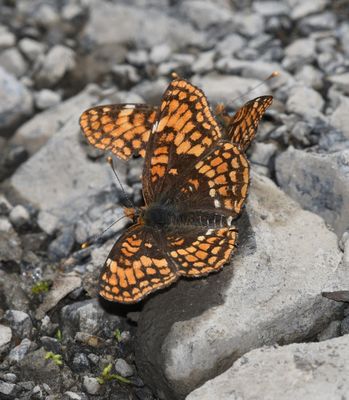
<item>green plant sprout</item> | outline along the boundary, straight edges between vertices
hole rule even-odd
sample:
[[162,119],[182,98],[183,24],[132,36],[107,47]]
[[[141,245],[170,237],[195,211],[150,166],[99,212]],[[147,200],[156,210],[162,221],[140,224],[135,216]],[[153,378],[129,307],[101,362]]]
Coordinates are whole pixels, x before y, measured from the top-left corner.
[[114,332],[114,336],[116,340],[120,343],[122,340],[121,333],[120,329],[117,328]]
[[32,294],[39,295],[39,294],[48,292],[50,288],[50,285],[48,281],[40,281],[38,282],[32,286],[31,290]]
[[114,380],[118,380],[120,382],[129,384],[132,382],[131,381],[117,374],[111,374],[112,364],[108,364],[103,370],[101,375],[98,377],[97,378],[98,383],[102,385],[103,384],[104,384],[108,381]]
[[50,352],[46,352],[45,357],[45,359],[52,359],[52,360],[55,364],[59,366],[63,365],[62,356],[63,355],[52,353],[54,352],[48,351]]
[[55,334],[55,338],[59,341],[62,341],[63,335],[62,336],[62,331],[59,329],[58,329]]

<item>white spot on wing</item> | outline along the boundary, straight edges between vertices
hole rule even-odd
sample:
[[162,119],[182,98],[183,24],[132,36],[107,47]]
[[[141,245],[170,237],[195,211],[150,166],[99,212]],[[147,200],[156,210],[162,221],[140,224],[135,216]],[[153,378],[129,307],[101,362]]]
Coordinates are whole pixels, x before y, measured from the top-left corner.
[[233,218],[233,216],[232,218],[231,216],[227,218],[227,222],[228,226],[230,226],[232,222]]
[[206,235],[211,235],[214,230],[215,229],[208,229],[205,234]]
[[111,266],[109,265],[113,262],[112,261],[109,257],[106,262],[106,265],[109,266]]
[[220,208],[221,205],[219,200],[215,199],[214,202],[215,209],[216,208]]
[[157,129],[158,125],[158,121],[156,121],[152,128],[152,133],[154,133]]
[[123,107],[126,109],[134,109],[135,108],[135,104],[128,104]]

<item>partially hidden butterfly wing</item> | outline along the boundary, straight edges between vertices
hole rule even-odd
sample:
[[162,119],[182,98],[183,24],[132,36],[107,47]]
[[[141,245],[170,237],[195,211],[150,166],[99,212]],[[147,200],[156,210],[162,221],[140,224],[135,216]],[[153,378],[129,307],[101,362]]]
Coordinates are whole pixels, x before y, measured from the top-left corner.
[[165,193],[168,188],[177,186],[178,181],[181,181],[184,172],[190,170],[198,158],[209,152],[215,142],[221,138],[220,129],[211,112],[206,98],[201,90],[183,79],[177,78],[171,82],[163,97],[160,109],[154,126],[147,150],[143,172],[143,192],[146,205],[166,195]]
[[107,300],[131,304],[139,301],[152,292],[168,286],[178,278],[175,265],[171,259],[166,253],[166,249],[163,243],[163,238],[154,231],[140,224],[136,224],[129,228],[119,239],[112,248],[103,268],[100,275],[100,287],[99,294]]
[[194,277],[204,276],[212,272],[220,270],[224,264],[228,262],[235,246],[237,235],[237,231],[233,228],[226,227],[213,229],[198,227],[191,227],[183,228],[178,232],[172,232],[166,237],[169,248],[169,254],[177,265],[179,275]]
[[94,107],[87,110],[80,116],[80,125],[89,143],[98,148],[104,150],[110,150],[117,156],[122,159],[127,160],[132,155],[141,155],[143,158],[145,154],[145,149],[148,142],[151,130],[156,117],[157,108],[143,104],[117,104],[115,105],[106,105]]
[[260,121],[265,113],[267,109],[271,105],[273,100],[272,96],[261,96],[250,101],[243,105],[232,117],[223,112],[223,118],[226,122],[225,133],[225,139],[240,147],[241,151],[246,151],[254,138]]

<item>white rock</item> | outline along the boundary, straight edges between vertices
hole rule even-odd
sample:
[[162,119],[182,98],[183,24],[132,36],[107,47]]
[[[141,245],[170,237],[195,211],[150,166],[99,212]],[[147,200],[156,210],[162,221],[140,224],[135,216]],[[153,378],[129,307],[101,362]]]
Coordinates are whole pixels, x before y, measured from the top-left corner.
[[24,75],[27,70],[27,64],[24,59],[20,52],[19,52],[17,48],[8,48],[0,53],[0,66],[18,78]]
[[213,1],[197,0],[188,0],[181,3],[180,10],[183,16],[188,19],[201,30],[204,30],[216,25],[220,25],[231,22],[233,17],[232,15],[232,11],[229,7],[225,7],[218,3]]
[[256,13],[251,13],[247,14],[238,12],[234,12],[233,17],[233,21],[236,31],[244,36],[249,37],[256,37],[264,32],[264,18],[260,15]]
[[214,66],[214,63],[215,51],[210,50],[205,52],[200,53],[198,57],[195,61],[192,66],[192,71],[195,73],[201,74],[213,70]]
[[295,77],[297,81],[302,81],[305,86],[311,87],[317,90],[322,89],[323,87],[324,81],[324,77],[322,72],[316,68],[311,65],[305,65],[301,67],[301,68],[297,73]]
[[306,16],[314,13],[318,13],[324,10],[324,9],[328,3],[328,0],[305,0],[307,1],[296,0],[295,2],[296,4],[292,7],[291,18],[294,19],[300,19]]
[[253,2],[253,7],[257,13],[258,13],[266,17],[285,15],[289,14],[290,10],[287,4],[282,2],[276,1],[257,1]]
[[[235,76],[222,75],[216,73],[212,73],[202,77],[195,76],[192,81],[196,85],[202,89],[208,98],[210,104],[220,103],[229,104],[234,100],[242,96],[250,89],[255,87],[261,83],[260,80],[243,78]],[[255,97],[267,94],[271,91],[263,84],[253,91]],[[240,99],[239,102],[243,102]]]
[[12,337],[12,332],[10,328],[6,326],[0,324],[0,354],[5,350],[6,350],[11,341]]
[[36,60],[42,55],[44,54],[45,49],[45,45],[42,43],[30,38],[25,37],[19,41],[18,46],[22,53],[32,62]]
[[213,380],[209,381],[186,397],[186,400],[209,400],[213,399],[236,400],[254,400],[258,399],[279,400],[292,400],[296,399],[309,400],[343,400],[349,392],[349,335],[318,343],[309,343],[293,344],[281,347],[270,347],[253,350],[237,360],[231,368]]
[[303,208],[310,210],[322,216],[327,223],[335,230],[339,237],[348,229],[349,213],[349,175],[347,171],[349,159],[349,149],[344,151],[332,154],[322,154],[310,153],[289,147],[289,149],[276,158],[276,174],[278,183],[285,192],[300,203]]
[[338,106],[333,113],[330,118],[330,123],[340,131],[344,134],[343,135],[349,139],[349,111],[348,113],[349,107],[349,97],[346,97],[342,96],[340,100],[340,102]]
[[61,97],[58,93],[48,89],[44,89],[34,94],[35,103],[37,107],[38,108],[42,110],[56,106],[60,103],[61,99]]
[[327,79],[331,82],[339,89],[343,91],[344,93],[349,94],[349,71],[348,73],[338,74],[330,76]]
[[101,387],[96,378],[92,377],[84,376],[83,381],[83,386],[84,388],[89,394],[94,395],[98,393],[100,391]]
[[54,281],[52,286],[49,292],[45,297],[44,301],[38,306],[36,313],[36,318],[39,320],[43,319],[46,313],[52,309],[61,300],[65,297],[70,293],[81,286],[81,278],[74,273],[69,273],[69,274],[57,276]]
[[31,94],[24,85],[17,80],[14,76],[10,74],[1,67],[0,68],[0,94],[1,92],[0,101],[0,133],[3,129],[5,131],[20,123],[23,118],[29,116],[33,110],[33,102]]
[[323,117],[322,111],[324,104],[324,100],[318,92],[313,89],[303,86],[294,86],[289,90],[288,95],[288,99],[286,104],[286,108],[289,113],[294,113],[299,115],[307,119],[318,117]]
[[118,358],[115,363],[115,371],[123,377],[127,378],[128,377],[132,376],[134,373],[132,366],[127,363],[124,359],[120,358]]
[[109,165],[89,162],[80,143],[81,134],[75,114],[52,139],[32,157],[18,168],[11,178],[11,186],[20,196],[36,206],[40,211],[44,211],[54,215],[59,219],[58,228],[77,220],[79,216],[84,214],[91,205],[98,194],[112,189],[113,181]]
[[154,46],[152,49],[149,56],[150,61],[156,64],[159,64],[167,60],[171,54],[171,47],[165,43]]
[[10,220],[14,226],[18,227],[22,226],[30,221],[30,215],[28,211],[25,207],[21,205],[16,205],[11,211],[9,216]]
[[43,59],[41,67],[36,75],[36,79],[40,85],[45,85],[52,86],[60,81],[67,72],[73,70],[76,64],[75,61],[75,54],[73,50],[65,46],[61,45],[56,45],[50,49]]
[[100,99],[100,93],[98,89],[95,85],[88,85],[86,89],[76,95],[48,110],[41,112],[20,127],[16,132],[10,143],[23,146],[27,150],[29,154],[33,154],[43,146],[48,140],[50,138],[55,135],[60,128],[70,119],[74,118],[76,121],[76,126],[78,126],[78,117],[84,110],[90,107]]
[[105,2],[96,2],[91,4],[90,9],[90,17],[82,34],[83,39],[90,41],[97,46],[103,46],[113,44],[118,44],[141,43],[143,48],[151,48],[157,44],[166,43],[174,50],[191,44],[195,45],[202,42],[204,37],[202,33],[195,30],[190,23],[169,16],[165,13],[149,7],[146,12],[146,18],[143,10],[130,5]]
[[8,28],[2,25],[0,25],[0,51],[7,48],[12,47],[14,46],[16,42],[16,38],[14,34],[8,30]]
[[282,65],[285,69],[292,70],[303,65],[303,64],[307,64],[311,63],[314,59],[316,54],[315,49],[315,40],[311,38],[307,38],[305,39],[298,39],[294,41],[289,45],[285,49],[285,56],[282,62]]
[[289,343],[310,337],[323,329],[330,321],[335,310],[342,306],[322,297],[320,293],[328,288],[344,288],[349,278],[349,269],[340,264],[342,253],[338,250],[336,235],[328,230],[321,218],[302,209],[266,178],[253,176],[247,210],[252,229],[241,220],[238,252],[232,258],[231,265],[225,266],[222,271],[205,279],[188,281],[180,280],[177,285],[149,300],[145,305],[138,321],[137,365],[146,383],[169,397],[182,397],[211,377],[221,373],[239,357],[251,349],[280,342]]

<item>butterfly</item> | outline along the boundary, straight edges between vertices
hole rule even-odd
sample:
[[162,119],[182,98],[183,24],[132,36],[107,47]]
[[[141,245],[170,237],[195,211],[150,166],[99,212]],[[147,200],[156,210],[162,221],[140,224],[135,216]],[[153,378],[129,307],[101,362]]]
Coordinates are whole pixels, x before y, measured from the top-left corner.
[[181,277],[202,277],[219,270],[228,262],[236,245],[237,230],[233,223],[240,213],[247,196],[249,181],[249,165],[244,152],[254,137],[260,120],[272,101],[272,96],[259,97],[247,103],[230,117],[222,106],[219,111],[223,124],[222,129],[214,117],[204,94],[200,89],[183,79],[175,77],[165,92],[159,108],[138,104],[111,105],[95,107],[84,112],[80,119],[80,124],[85,135],[91,144],[101,149],[110,150],[120,158],[127,159],[133,154],[145,157],[142,179],[145,206],[137,209],[125,208],[125,214],[135,222],[115,243],[100,274],[100,295],[107,300],[128,304],[138,302],[154,291],[165,288]]

